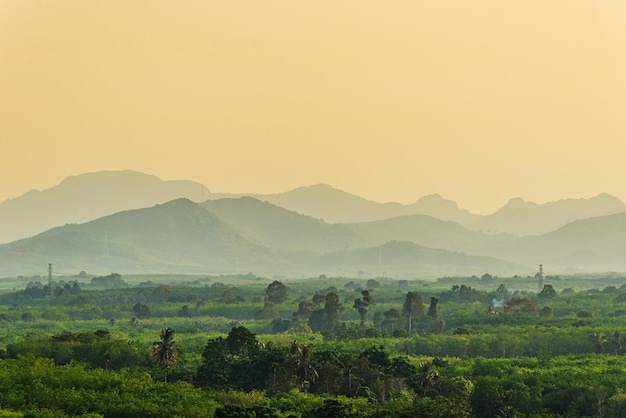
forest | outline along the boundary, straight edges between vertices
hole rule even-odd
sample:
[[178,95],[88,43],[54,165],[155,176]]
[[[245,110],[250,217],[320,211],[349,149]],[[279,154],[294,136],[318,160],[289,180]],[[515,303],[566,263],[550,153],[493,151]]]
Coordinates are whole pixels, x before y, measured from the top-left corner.
[[20,276],[3,281],[0,310],[0,417],[173,417],[626,417],[626,359],[625,355],[626,277],[617,273],[536,277],[497,277],[486,273],[480,277],[442,277],[435,281],[379,278],[312,277],[308,279],[268,278],[248,274],[220,276],[182,275],[123,275],[118,273],[93,277],[82,271],[79,275],[49,278]]

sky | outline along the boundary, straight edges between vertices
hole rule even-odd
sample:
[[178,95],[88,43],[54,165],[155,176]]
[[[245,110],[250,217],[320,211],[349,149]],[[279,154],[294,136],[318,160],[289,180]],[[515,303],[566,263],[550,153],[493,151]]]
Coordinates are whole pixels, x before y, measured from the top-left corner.
[[70,175],[103,170],[133,169],[168,180],[187,179],[203,183],[214,192],[280,193],[300,186],[324,183],[374,201],[412,203],[421,196],[438,193],[475,213],[491,213],[515,196],[540,203],[570,197],[591,197],[606,191],[626,201],[626,4],[623,0],[440,0],[247,1],[163,0],[1,0],[0,5],[0,201],[16,197],[29,190],[50,188]]

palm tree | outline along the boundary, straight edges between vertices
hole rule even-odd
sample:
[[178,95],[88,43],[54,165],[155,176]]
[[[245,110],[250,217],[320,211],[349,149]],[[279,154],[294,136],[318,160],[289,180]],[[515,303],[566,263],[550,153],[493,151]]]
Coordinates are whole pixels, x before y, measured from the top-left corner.
[[150,355],[155,364],[159,367],[163,368],[165,372],[165,376],[164,381],[167,382],[168,369],[176,362],[177,355],[177,351],[174,345],[175,341],[173,340],[174,330],[168,327],[166,327],[161,329],[159,336],[160,336],[160,340],[153,343],[152,349]]
[[419,385],[422,389],[425,396],[427,390],[431,387],[435,385],[437,380],[439,377],[439,373],[435,370],[430,362],[420,362],[419,365],[417,375],[417,380]]
[[301,345],[296,341],[294,340],[291,345],[289,363],[293,372],[297,378],[299,386],[303,389],[305,394],[308,393],[308,385],[310,384],[310,380],[314,380],[319,376],[318,373],[313,366],[312,351],[311,347],[307,345]]
[[358,298],[354,300],[353,308],[357,310],[361,318],[360,327],[362,330],[365,329],[365,320],[368,310],[367,308],[369,305],[374,303],[374,299],[370,294],[368,290],[364,290],[360,293],[362,294],[362,298]]
[[589,337],[589,339],[593,346],[595,354],[602,354],[604,351],[604,345],[607,341],[607,339],[604,334],[600,333],[595,333],[594,331]]

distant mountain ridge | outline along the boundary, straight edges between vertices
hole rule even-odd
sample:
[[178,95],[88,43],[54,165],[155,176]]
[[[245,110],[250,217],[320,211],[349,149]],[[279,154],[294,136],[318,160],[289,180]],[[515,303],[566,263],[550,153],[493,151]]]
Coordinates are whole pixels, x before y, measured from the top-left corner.
[[616,214],[596,217],[574,221],[554,231],[538,236],[529,236],[485,248],[480,253],[503,258],[523,264],[540,259],[554,270],[569,271],[626,271],[626,212]]
[[220,274],[224,273],[287,274],[294,277],[334,274],[353,276],[360,272],[373,277],[384,274],[402,277],[431,277],[489,273],[495,275],[516,274],[524,277],[533,273],[538,264],[544,264],[546,271],[626,271],[626,212],[574,221],[552,232],[536,236],[519,237],[509,234],[487,234],[472,230],[450,221],[443,221],[427,215],[408,215],[377,221],[346,224],[331,224],[250,197],[228,198],[198,204],[184,198],[146,208],[123,211],[81,224],[70,224],[53,228],[35,236],[0,246],[0,276],[40,273],[50,261],[65,271],[132,272],[168,272]]
[[[383,274],[423,276],[463,270],[472,274],[488,271],[517,271],[525,269],[513,263],[488,257],[455,253],[441,249],[430,249],[411,242],[394,242],[370,247],[366,240],[359,245],[354,241],[354,248],[335,251],[312,251],[304,234],[301,238],[302,244],[288,236],[289,245],[275,245],[282,250],[268,247],[262,242],[252,242],[236,225],[246,224],[242,220],[248,208],[253,207],[253,213],[263,206],[269,213],[260,218],[283,218],[275,221],[287,228],[292,224],[297,233],[308,230],[314,237],[314,241],[328,233],[333,240],[336,226],[311,219],[314,223],[303,222],[302,216],[249,198],[221,202],[241,213],[227,222],[200,205],[185,199],[179,199],[152,207],[121,212],[78,225],[72,224],[54,228],[35,236],[0,246],[0,276],[38,273],[50,262],[62,267],[63,271],[86,271],[103,273],[113,271],[134,272],[169,272],[218,274],[235,273],[288,274],[292,275],[347,274],[354,276],[360,271],[365,271],[374,276]],[[257,232],[259,241],[276,240],[271,231]],[[387,263],[383,266],[370,254],[383,254]],[[352,237],[349,229],[346,237]]]
[[494,213],[483,217],[466,226],[476,230],[483,230],[493,232],[509,232],[520,236],[533,235],[538,235],[555,230],[569,223],[577,220],[626,212],[626,205],[616,197],[603,193],[589,199],[567,199],[539,204],[532,202],[527,202],[520,198],[511,199],[506,205]]
[[266,264],[279,265],[279,261],[271,250],[248,241],[237,231],[209,212],[187,199],[179,199],[151,207],[120,212],[79,225],[72,224],[54,228],[37,235],[8,244],[0,245],[0,271],[7,269],[39,268],[49,262],[80,270],[116,270],[155,272],[167,271],[198,272],[203,270],[235,272],[238,264],[250,270]]
[[437,194],[433,194],[421,197],[414,203],[410,205],[405,205],[395,202],[381,203],[370,201],[361,197],[342,191],[326,184],[319,184],[310,186],[303,186],[280,194],[212,194],[209,199],[220,199],[226,197],[234,197],[250,196],[260,200],[269,202],[289,210],[317,218],[329,223],[364,222],[387,219],[398,216],[418,214],[430,215],[443,220],[450,220],[462,224],[466,224],[479,219],[480,215],[472,214],[465,209],[460,209],[455,202],[445,199]]
[[452,221],[476,231],[494,234],[509,233],[520,236],[537,235],[555,230],[575,220],[626,212],[626,205],[617,197],[604,193],[588,199],[566,199],[540,204],[525,201],[521,198],[511,199],[504,207],[489,215],[478,215],[461,208],[453,201],[444,198],[438,194],[425,195],[412,204],[404,205],[396,202],[380,203],[370,201],[324,184],[298,188],[281,194],[210,194],[209,199],[233,198],[248,196],[271,203],[289,210],[323,220],[329,223],[354,223],[384,220],[400,216],[417,215],[428,215],[444,221]]
[[[42,191],[30,191],[19,197],[0,202],[0,243],[13,241],[40,233],[54,227],[72,223],[83,223],[125,210],[144,208],[180,198],[186,198],[196,202],[204,201],[204,207],[216,212],[225,222],[235,222],[237,230],[249,240],[278,250],[321,251],[349,250],[364,245],[381,245],[388,240],[405,240],[429,247],[465,252],[478,251],[494,240],[485,236],[493,235],[496,243],[509,240],[508,233],[519,236],[540,235],[555,230],[573,221],[624,212],[626,205],[618,198],[604,193],[589,199],[567,199],[541,204],[525,201],[520,198],[512,199],[502,208],[490,215],[475,215],[437,194],[427,195],[408,205],[393,202],[377,203],[324,184],[300,187],[284,193],[270,194],[231,194],[211,193],[207,187],[191,181],[164,181],[152,176],[130,170],[90,173],[68,177],[58,185]],[[254,200],[242,201],[250,207],[245,212],[250,219],[240,216],[243,206],[221,198],[238,198],[243,196],[259,199],[265,206]],[[454,224],[436,223],[434,218],[442,222],[454,222]]]
[[32,190],[16,198],[0,202],[0,243],[6,243],[42,232],[50,228],[68,223],[82,223],[121,211],[146,207],[180,198],[187,198],[198,202],[210,194],[209,189],[198,183],[186,180],[174,181],[165,181],[153,176],[130,170],[104,171],[68,177],[58,185],[42,191]]

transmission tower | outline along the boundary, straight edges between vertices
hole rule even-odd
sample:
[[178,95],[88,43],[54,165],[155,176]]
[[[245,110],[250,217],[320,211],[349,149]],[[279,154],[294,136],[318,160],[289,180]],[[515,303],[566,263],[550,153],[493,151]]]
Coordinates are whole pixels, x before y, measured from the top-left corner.
[[52,265],[50,262],[48,265],[48,281],[49,291],[50,297],[53,297],[54,293],[53,291],[52,278]]
[[539,283],[539,291],[541,292],[543,290],[544,284],[543,265],[541,263],[539,266],[539,270],[535,277],[538,279]]

